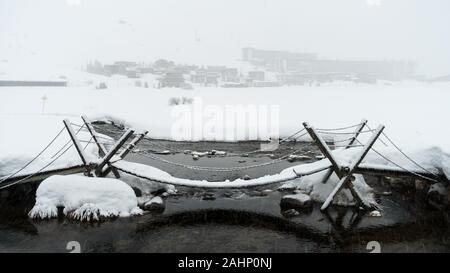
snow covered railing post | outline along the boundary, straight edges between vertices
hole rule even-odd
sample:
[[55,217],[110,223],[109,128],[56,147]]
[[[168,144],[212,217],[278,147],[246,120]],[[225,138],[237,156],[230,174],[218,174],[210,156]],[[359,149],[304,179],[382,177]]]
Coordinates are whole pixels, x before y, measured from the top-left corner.
[[363,119],[358,127],[355,132],[354,135],[348,143],[345,148],[346,149],[351,147],[357,139],[359,135],[362,131],[366,125],[368,121],[365,119]]
[[[332,154],[331,150],[323,139],[315,129],[306,122],[303,123],[305,128],[317,145],[320,150],[323,154],[330,162],[332,166],[331,170],[335,172],[337,176],[341,179],[344,175],[342,168]],[[348,187],[352,195],[357,201],[358,203],[362,204],[363,202],[362,198],[358,192],[354,190],[353,186],[351,182],[344,185]],[[327,173],[328,177],[325,178],[330,178],[332,173]]]
[[87,162],[86,157],[80,143],[75,134],[69,120],[67,119],[66,118],[63,122],[75,147],[81,159],[84,166],[85,166],[86,170],[85,174],[88,176],[92,176],[91,171],[91,165]]
[[[350,148],[357,139],[359,135],[362,131],[366,125],[368,121],[366,119],[362,119],[359,126],[357,128],[354,133],[354,135],[346,145],[345,145],[344,149],[346,149]],[[322,183],[325,184],[330,178],[334,171],[332,170],[334,169],[329,169],[325,175],[322,180]]]
[[[126,155],[136,147],[137,143],[143,139],[148,132],[149,131],[145,131],[142,133],[137,135],[127,146],[118,156],[121,158],[119,159],[124,159]],[[105,171],[104,170],[103,174],[105,177],[112,169],[112,171],[117,170],[109,164]]]
[[[344,186],[348,188],[355,199],[359,204],[366,208],[367,207],[358,191],[353,187],[352,181],[353,177],[353,173],[356,171],[358,166],[361,162],[374,143],[381,133],[385,126],[379,126],[373,135],[365,146],[364,145],[363,151],[355,162],[348,170],[342,168],[332,154],[331,150],[323,139],[314,128],[307,123],[305,121],[303,124],[305,128],[312,138],[317,145],[319,149],[323,154],[330,162],[332,166],[332,171],[334,171],[338,177],[339,177],[340,181],[333,191],[330,194],[327,199],[324,203],[321,208],[323,210],[327,209],[331,203],[334,197]],[[332,173],[327,172],[325,178],[329,178]],[[360,133],[363,127],[361,125],[357,131]],[[354,138],[356,141],[356,133]]]
[[103,168],[104,168],[106,164],[108,164],[110,160],[116,153],[125,143],[128,139],[134,132],[134,130],[130,129],[128,129],[122,136],[114,145],[108,153],[103,157],[101,162],[97,165],[97,167],[95,171],[95,174],[100,177],[105,177],[104,172]]
[[[90,121],[86,116],[83,116],[81,117],[84,123],[92,137],[98,148],[100,157],[104,157],[108,152],[104,144],[99,141],[99,137],[97,133],[92,125]],[[116,178],[120,178],[120,175],[116,169],[111,167],[110,163],[108,161],[108,167],[112,169],[111,170]]]
[[352,193],[357,193],[354,197],[358,196],[357,200],[364,208],[368,208],[368,205],[361,199],[359,194],[353,186],[352,181],[354,178],[353,174],[356,172],[359,165],[372,147],[375,142],[383,131],[384,127],[383,125],[380,125],[375,131],[371,137],[365,145],[359,155],[357,156],[355,161],[351,164],[347,170],[344,170],[344,176],[342,176],[342,173],[338,175],[340,179],[339,183],[336,186],[327,198],[323,204],[321,208],[323,210],[327,209],[331,203],[334,197],[344,186],[348,186]]

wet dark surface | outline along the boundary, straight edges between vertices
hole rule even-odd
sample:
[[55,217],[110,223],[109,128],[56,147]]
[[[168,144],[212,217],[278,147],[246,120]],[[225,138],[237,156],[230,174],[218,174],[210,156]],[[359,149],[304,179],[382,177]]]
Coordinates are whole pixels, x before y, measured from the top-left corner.
[[[242,190],[202,190],[177,187],[178,194],[165,197],[165,211],[148,213],[142,216],[115,219],[94,223],[79,223],[64,218],[41,221],[29,220],[26,214],[34,204],[34,194],[37,184],[19,185],[8,191],[1,191],[0,222],[0,252],[68,252],[65,247],[69,241],[79,241],[82,252],[370,252],[366,247],[369,241],[379,241],[382,252],[450,252],[450,228],[448,212],[442,212],[426,205],[422,196],[411,187],[393,188],[385,179],[366,177],[367,182],[379,193],[392,192],[388,195],[379,194],[378,198],[382,209],[382,217],[370,217],[366,213],[353,208],[332,207],[326,214],[320,211],[320,204],[315,204],[313,209],[293,216],[280,209],[280,200],[283,195],[291,193],[277,191],[278,185]],[[259,142],[222,143],[205,142],[187,143],[143,140],[138,149],[157,152],[169,149],[179,152],[167,155],[155,155],[163,159],[190,165],[221,167],[236,167],[270,162],[297,149],[301,155],[307,155],[311,158],[295,162],[284,160],[278,163],[256,168],[229,172],[198,171],[172,165],[134,153],[128,155],[127,160],[148,164],[162,169],[177,177],[215,181],[246,176],[254,177],[276,173],[287,167],[316,160],[317,149],[306,143],[293,143],[285,144],[275,152],[250,154],[246,156],[230,156],[230,153],[240,154],[259,149]],[[229,152],[228,156],[200,157],[197,161],[182,151],[187,149],[198,151],[221,150]],[[108,131],[115,128],[104,126]],[[114,136],[110,131],[102,132]]]

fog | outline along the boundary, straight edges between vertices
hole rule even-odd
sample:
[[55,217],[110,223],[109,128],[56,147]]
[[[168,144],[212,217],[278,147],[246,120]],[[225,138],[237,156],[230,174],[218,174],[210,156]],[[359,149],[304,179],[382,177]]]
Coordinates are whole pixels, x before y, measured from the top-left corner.
[[121,60],[144,61],[148,62],[163,58],[185,63],[230,65],[241,57],[241,48],[246,47],[304,52],[317,52],[320,58],[363,60],[411,60],[417,62],[417,73],[436,76],[450,74],[450,37],[448,29],[450,25],[450,2],[445,0],[420,1],[416,0],[349,0],[343,1],[327,0],[301,1],[275,0],[222,0],[189,0],[116,1],[106,0],[43,0],[39,1],[13,0],[1,0],[0,5],[0,59],[2,65],[42,63],[79,67],[94,59],[106,62]]

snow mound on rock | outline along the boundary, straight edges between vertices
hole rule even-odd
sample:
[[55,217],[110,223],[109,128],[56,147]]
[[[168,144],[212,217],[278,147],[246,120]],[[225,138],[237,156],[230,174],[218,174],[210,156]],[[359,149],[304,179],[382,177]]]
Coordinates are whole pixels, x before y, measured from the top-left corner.
[[29,217],[37,219],[53,218],[58,215],[58,207],[63,207],[63,214],[76,220],[85,221],[98,220],[104,217],[125,217],[142,214],[142,210],[138,208],[137,198],[134,192],[130,186],[120,180],[108,178],[94,178],[75,175],[63,176],[59,175],[55,175],[43,180],[36,192],[36,203],[29,213]]

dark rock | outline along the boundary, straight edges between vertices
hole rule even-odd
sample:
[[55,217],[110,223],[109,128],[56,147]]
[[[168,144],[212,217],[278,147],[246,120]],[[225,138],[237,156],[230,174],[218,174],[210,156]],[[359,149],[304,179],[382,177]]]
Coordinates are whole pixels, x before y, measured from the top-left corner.
[[201,199],[206,200],[215,200],[216,198],[214,193],[210,192],[206,192],[203,196],[203,198]]
[[226,198],[231,198],[233,196],[233,192],[227,191],[226,191],[222,193],[222,196]]
[[160,211],[165,209],[165,205],[163,200],[161,197],[157,196],[155,197],[154,197],[144,205],[144,209],[150,211]]
[[447,187],[447,186],[442,183],[438,183],[431,185],[429,190],[427,196],[428,203],[434,207],[439,209],[443,209],[447,207],[449,204],[449,191]]
[[285,217],[292,217],[296,216],[300,214],[296,209],[290,209],[282,211],[281,210],[281,214]]
[[283,196],[281,200],[280,205],[282,208],[289,208],[300,209],[300,210],[304,209],[308,209],[312,208],[313,202],[312,204],[312,199],[307,195],[303,193],[296,193],[298,194],[287,195]]
[[142,192],[139,188],[135,187],[132,187],[133,190],[136,196],[137,197],[141,197],[142,196]]
[[267,192],[255,190],[254,191],[250,191],[249,194],[249,196],[254,197],[260,197],[267,196],[268,194]]
[[426,182],[425,181],[420,179],[416,179],[415,182],[415,186],[416,192],[421,193],[419,194],[427,195],[430,188],[430,185]]
[[243,178],[243,180],[249,180],[252,178],[248,175],[244,175]]
[[286,183],[277,188],[277,190],[281,192],[286,191],[294,191],[296,188],[296,186],[290,183]]

